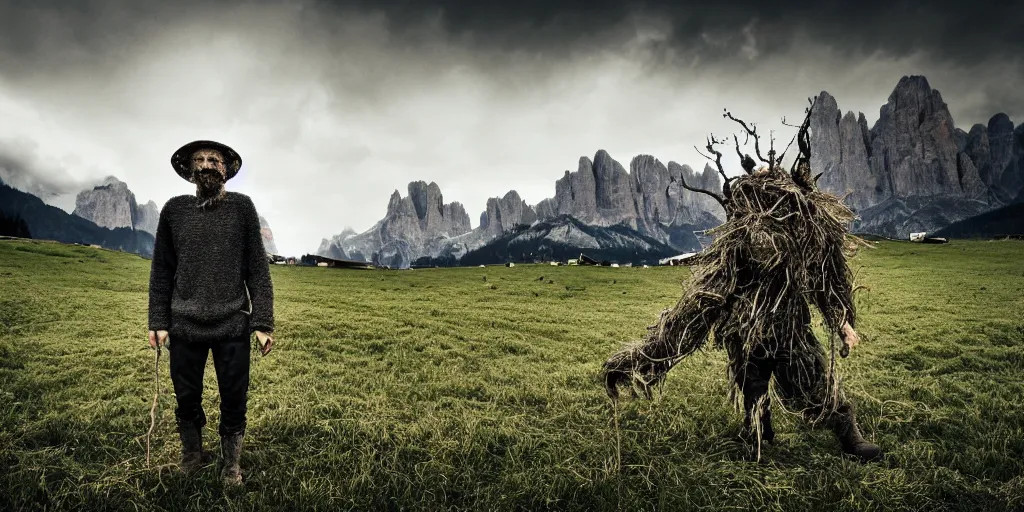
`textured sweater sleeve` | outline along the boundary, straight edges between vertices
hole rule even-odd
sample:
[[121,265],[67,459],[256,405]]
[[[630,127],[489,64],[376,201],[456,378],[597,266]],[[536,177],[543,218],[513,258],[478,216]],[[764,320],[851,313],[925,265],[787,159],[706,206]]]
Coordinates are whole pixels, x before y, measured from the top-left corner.
[[169,209],[167,206],[160,212],[151,266],[149,290],[149,316],[148,321],[150,330],[168,330],[170,325],[170,312],[177,262],[176,250],[173,243],[173,238],[169,221]]
[[252,307],[250,326],[251,330],[269,333],[274,330],[274,318],[273,305],[274,295],[268,260],[263,242],[258,213],[254,205],[249,200],[249,207],[246,222],[246,265],[247,271],[246,284],[251,295]]

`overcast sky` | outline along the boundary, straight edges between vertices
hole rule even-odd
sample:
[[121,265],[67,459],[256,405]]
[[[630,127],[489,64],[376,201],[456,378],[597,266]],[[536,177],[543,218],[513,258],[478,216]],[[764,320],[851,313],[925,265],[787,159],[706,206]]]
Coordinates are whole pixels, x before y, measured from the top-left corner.
[[[762,2],[715,2],[713,7],[662,6],[658,3],[521,1],[497,7],[474,1],[421,2],[211,1],[156,2],[99,0],[51,1],[0,0],[0,174],[27,187],[71,194],[111,174],[126,182],[142,203],[195,192],[193,186],[173,173],[168,158],[182,143],[214,138],[235,148],[245,163],[227,188],[250,195],[274,231],[279,253],[294,255],[315,251],[320,241],[350,226],[361,232],[383,217],[391,191],[406,193],[410,180],[436,181],[448,201],[462,202],[476,227],[487,200],[515,188],[530,205],[555,194],[554,181],[602,148],[626,167],[638,153],[702,168],[705,161],[695,150],[709,133],[728,135],[737,127],[721,117],[723,108],[776,133],[783,147],[795,131],[779,122],[800,120],[808,98],[826,89],[844,110],[863,111],[870,125],[901,76],[922,73],[948,104],[957,126],[966,129],[1003,111],[1017,124],[1024,118],[1023,18],[1011,2],[908,3],[895,1],[823,2],[763,9]],[[739,169],[726,147],[730,175]],[[53,200],[70,210],[74,202]]]

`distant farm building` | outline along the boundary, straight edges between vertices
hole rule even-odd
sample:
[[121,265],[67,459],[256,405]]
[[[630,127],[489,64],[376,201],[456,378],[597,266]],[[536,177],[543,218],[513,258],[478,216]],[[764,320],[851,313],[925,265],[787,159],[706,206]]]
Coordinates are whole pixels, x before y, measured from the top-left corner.
[[301,257],[301,261],[303,265],[336,268],[361,269],[375,269],[373,265],[365,261],[338,259],[315,255],[308,254]]
[[678,265],[687,265],[689,259],[698,253],[686,253],[659,260],[659,265],[675,266]]
[[946,238],[928,237],[926,232],[914,232],[916,233],[911,233],[909,238],[911,242],[936,244],[947,243],[948,241]]

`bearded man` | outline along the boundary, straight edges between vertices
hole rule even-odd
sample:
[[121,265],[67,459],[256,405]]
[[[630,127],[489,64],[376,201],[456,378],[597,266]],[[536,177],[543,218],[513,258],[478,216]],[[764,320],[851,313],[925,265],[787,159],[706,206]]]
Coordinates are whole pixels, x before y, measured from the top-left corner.
[[202,406],[203,377],[208,355],[212,354],[221,399],[219,431],[223,461],[221,475],[227,485],[241,484],[242,476],[239,464],[246,424],[247,396],[249,381],[251,335],[255,333],[265,356],[273,345],[273,288],[256,208],[249,196],[225,190],[225,183],[237,174],[241,165],[241,157],[227,145],[203,140],[187,144],[174,153],[171,159],[172,167],[183,178],[196,185],[196,195],[179,195],[168,200],[160,213],[151,268],[149,302],[149,345],[154,348],[166,344],[169,337],[170,371],[177,402],[175,417],[182,445],[181,467],[188,474],[213,461],[213,455],[203,450],[201,433],[207,421]]

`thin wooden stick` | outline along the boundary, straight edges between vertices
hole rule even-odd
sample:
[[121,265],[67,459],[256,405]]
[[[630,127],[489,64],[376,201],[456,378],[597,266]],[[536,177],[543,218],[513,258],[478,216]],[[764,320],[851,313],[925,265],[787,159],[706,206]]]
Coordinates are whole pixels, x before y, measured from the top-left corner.
[[150,439],[155,426],[155,413],[159,397],[159,362],[161,351],[159,344],[156,349],[154,368],[154,385],[155,391],[153,401],[150,412],[151,424],[146,435],[146,456],[147,468],[150,468]]

